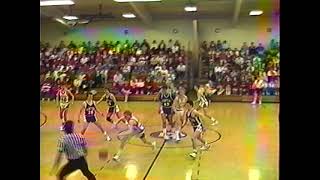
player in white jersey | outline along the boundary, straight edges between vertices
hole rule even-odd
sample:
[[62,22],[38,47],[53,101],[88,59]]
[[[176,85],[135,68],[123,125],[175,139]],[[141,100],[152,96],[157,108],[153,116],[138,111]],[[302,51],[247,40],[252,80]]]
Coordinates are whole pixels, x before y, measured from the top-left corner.
[[123,114],[125,115],[119,119],[114,125],[114,128],[117,128],[117,125],[121,122],[126,123],[128,127],[129,128],[124,131],[120,132],[118,135],[118,137],[120,140],[121,141],[120,148],[113,158],[113,160],[118,161],[119,161],[120,157],[125,145],[127,144],[132,137],[137,137],[141,139],[144,144],[148,144],[149,145],[155,149],[156,147],[156,143],[155,141],[151,143],[152,142],[147,141],[145,137],[144,126],[140,123],[138,119],[131,114],[133,113],[127,110]]
[[207,88],[209,87],[205,87],[202,85],[201,84],[198,90],[197,88],[197,102],[199,102],[199,108],[196,110],[198,110],[202,109],[204,114],[204,116],[205,116],[213,121],[212,124],[213,125],[219,124],[218,123],[218,121],[214,118],[208,114],[209,101],[207,97],[208,90]]
[[[56,101],[59,108],[59,116],[62,122],[62,127],[61,125],[60,130],[63,130],[63,126],[65,122],[66,120],[67,122],[67,117],[68,111],[70,104],[73,104],[74,100],[74,95],[69,91],[65,85],[62,85],[61,90],[60,88],[56,95]],[[69,99],[70,95],[72,99],[70,103]]]
[[185,89],[181,87],[178,90],[178,94],[175,98],[173,104],[174,113],[173,117],[175,125],[175,127],[176,141],[180,141],[180,137],[182,134],[180,133],[181,127],[183,123],[185,118],[184,115],[185,109],[185,105],[188,100],[188,98],[185,94]]

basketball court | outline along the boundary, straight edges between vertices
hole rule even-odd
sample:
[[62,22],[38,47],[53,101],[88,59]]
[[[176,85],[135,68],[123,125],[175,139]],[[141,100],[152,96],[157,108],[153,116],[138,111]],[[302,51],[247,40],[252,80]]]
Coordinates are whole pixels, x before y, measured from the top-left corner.
[[[102,117],[98,116],[99,120],[105,128],[107,126],[113,140],[110,142],[105,141],[103,135],[94,125],[90,125],[85,135],[88,143],[88,154],[87,158],[90,170],[96,175],[97,179],[104,180],[112,179],[123,180],[140,180],[144,179],[151,180],[223,180],[277,180],[279,176],[279,104],[268,103],[255,106],[245,103],[213,103],[210,107],[210,112],[214,112],[215,118],[219,121],[219,125],[212,127],[209,123],[205,123],[206,130],[205,137],[212,147],[207,151],[201,152],[195,160],[191,159],[188,155],[192,150],[190,138],[192,134],[192,129],[189,124],[182,130],[187,135],[178,143],[171,141],[165,142],[156,136],[161,129],[161,120],[158,111],[158,103],[154,102],[129,102],[127,103],[119,102],[121,113],[125,110],[131,110],[136,117],[145,125],[146,133],[146,138],[157,142],[157,149],[152,152],[152,148],[145,145],[138,139],[132,139],[123,152],[120,162],[116,162],[111,160],[113,154],[117,152],[120,143],[116,136],[116,129],[111,129],[111,125]],[[49,173],[54,160],[57,148],[57,141],[62,132],[58,130],[61,123],[58,116],[58,109],[55,103],[51,102],[41,102],[41,109],[48,117],[46,122],[42,116],[40,119],[40,141],[41,145],[40,156],[40,180],[54,180],[56,176],[50,176]],[[81,101],[77,101],[71,107],[69,111],[69,118],[76,122],[76,128],[76,132],[80,132],[82,125],[77,123],[77,119],[80,108]],[[86,179],[79,170],[68,176],[68,180],[82,180]],[[103,149],[109,152],[109,160],[105,161],[99,160],[98,152]],[[101,111],[105,111],[106,107],[103,102],[97,107]],[[119,129],[124,128],[123,123]],[[65,158],[62,163],[66,162]]]

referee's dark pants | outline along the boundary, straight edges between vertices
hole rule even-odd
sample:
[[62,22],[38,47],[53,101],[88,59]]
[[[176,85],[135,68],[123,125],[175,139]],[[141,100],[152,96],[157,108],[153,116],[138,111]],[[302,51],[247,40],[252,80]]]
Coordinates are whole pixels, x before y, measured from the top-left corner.
[[87,177],[88,180],[96,180],[95,176],[90,171],[88,168],[88,166],[87,162],[84,157],[81,157],[81,158],[74,160],[68,160],[68,163],[65,165],[63,167],[59,172],[57,176],[58,176],[58,180],[64,180],[66,176],[75,171],[79,169],[82,171],[83,175]]

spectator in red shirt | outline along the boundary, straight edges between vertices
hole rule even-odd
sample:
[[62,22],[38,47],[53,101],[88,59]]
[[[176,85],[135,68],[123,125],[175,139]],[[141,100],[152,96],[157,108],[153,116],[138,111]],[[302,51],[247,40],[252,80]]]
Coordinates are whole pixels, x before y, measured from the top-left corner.
[[128,102],[128,98],[131,93],[132,95],[131,88],[129,82],[125,82],[123,87],[122,87],[121,91],[124,96],[124,102]]
[[137,79],[136,78],[132,78],[130,81],[130,86],[132,94],[138,94],[137,83]]
[[144,94],[145,83],[142,79],[138,79],[138,82],[136,83],[137,91],[138,93],[143,94]]

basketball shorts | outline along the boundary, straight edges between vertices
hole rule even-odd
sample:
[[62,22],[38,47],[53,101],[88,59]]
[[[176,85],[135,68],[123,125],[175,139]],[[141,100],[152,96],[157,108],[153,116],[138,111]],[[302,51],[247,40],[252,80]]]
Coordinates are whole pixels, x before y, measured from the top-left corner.
[[108,112],[111,113],[115,113],[120,112],[119,106],[117,104],[116,106],[110,107],[109,106]]
[[85,116],[85,122],[89,123],[93,123],[96,122],[96,117],[94,116]]
[[60,110],[69,108],[70,103],[68,102],[63,102],[65,103],[60,103]]
[[209,102],[207,101],[200,101],[199,106],[199,107],[203,108],[207,108],[209,106]]
[[199,132],[203,132],[203,130],[204,130],[202,125],[197,125],[199,126],[193,126],[193,128],[194,132],[198,131]]
[[161,107],[160,115],[161,114],[165,114],[163,115],[168,116],[173,115],[173,112],[172,107],[167,107],[169,108],[163,107]]
[[134,133],[136,137],[140,138],[144,138],[145,136],[144,126],[140,125],[139,127],[135,128],[134,129]]

